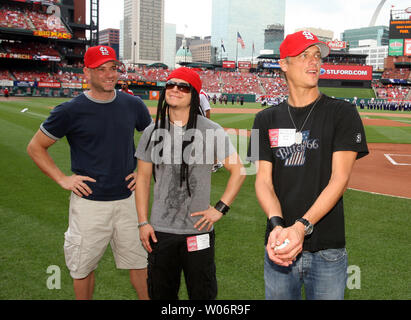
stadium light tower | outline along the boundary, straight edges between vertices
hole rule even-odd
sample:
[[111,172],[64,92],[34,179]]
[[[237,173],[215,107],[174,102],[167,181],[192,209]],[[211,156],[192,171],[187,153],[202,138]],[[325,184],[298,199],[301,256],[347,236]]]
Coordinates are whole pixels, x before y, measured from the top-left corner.
[[374,13],[370,22],[369,27],[371,27],[375,26],[376,21],[381,10],[386,1],[387,0],[381,0]]
[[98,45],[99,39],[99,0],[90,0],[90,46],[94,46]]

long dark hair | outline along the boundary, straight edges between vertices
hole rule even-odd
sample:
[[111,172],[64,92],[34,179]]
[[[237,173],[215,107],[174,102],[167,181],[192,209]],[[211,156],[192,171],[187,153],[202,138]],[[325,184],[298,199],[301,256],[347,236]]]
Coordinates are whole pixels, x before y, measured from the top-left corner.
[[[170,130],[170,122],[169,109],[170,107],[166,101],[165,97],[166,95],[166,87],[161,92],[158,103],[157,107],[157,111],[154,128],[147,143],[145,150],[147,150],[151,141],[151,138],[154,132],[158,129],[165,129]],[[186,130],[193,129],[197,128],[197,116],[201,115],[200,108],[201,108],[200,103],[199,93],[191,86],[190,90],[191,94],[190,108],[189,113],[189,117],[188,121],[186,125]],[[180,187],[182,187],[184,181],[186,181],[187,190],[190,197],[191,197],[191,193],[189,183],[189,166],[184,160],[183,154],[186,147],[194,142],[194,134],[189,142],[184,140],[182,144],[182,151],[181,155],[182,157],[180,173]],[[154,181],[156,181],[155,170],[158,165],[153,163],[153,173]],[[155,141],[154,146],[161,142],[162,141]],[[159,155],[162,156],[163,150],[162,148]]]

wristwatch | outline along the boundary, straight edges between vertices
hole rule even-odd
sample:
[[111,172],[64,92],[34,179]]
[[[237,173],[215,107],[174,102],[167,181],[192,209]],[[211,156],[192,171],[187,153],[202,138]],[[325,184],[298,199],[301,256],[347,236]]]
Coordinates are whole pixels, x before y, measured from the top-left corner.
[[304,233],[305,236],[310,235],[313,231],[314,226],[306,219],[302,218],[300,218],[296,220],[296,222],[300,222],[305,226]]

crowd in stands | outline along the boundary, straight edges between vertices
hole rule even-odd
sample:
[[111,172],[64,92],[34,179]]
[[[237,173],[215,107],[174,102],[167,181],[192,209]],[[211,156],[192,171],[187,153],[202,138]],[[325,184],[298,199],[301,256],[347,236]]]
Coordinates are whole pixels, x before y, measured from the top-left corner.
[[0,80],[12,80],[12,78],[8,70],[0,70]]
[[[288,93],[284,80],[279,76],[278,72],[270,73],[255,73],[243,72],[221,71],[215,71],[207,70],[205,71],[198,71],[198,72],[203,83],[203,87],[206,92],[220,93],[255,94],[266,94],[268,91],[277,93],[281,95]],[[154,68],[139,68],[128,68],[127,77],[128,80],[146,81],[165,81],[170,72],[168,69]]]
[[[205,71],[198,71],[203,83],[204,90],[211,95],[218,94],[242,94],[269,95],[275,97],[283,97],[288,95],[288,90],[284,78],[280,76],[279,72],[263,72],[257,73],[207,70]],[[76,83],[84,83],[85,79],[83,73],[74,72],[67,68],[60,67],[56,73],[33,71],[0,70],[0,80],[34,81],[47,82]],[[404,86],[393,84],[385,85],[378,81],[373,81],[373,88],[376,93],[377,99],[396,100],[409,100],[411,96],[411,91],[409,86]],[[122,79],[153,82],[160,81],[165,82],[170,72],[168,69],[154,68],[136,68],[129,68]]]
[[33,71],[16,71],[12,72],[14,79],[9,80],[24,81],[34,81],[47,82],[52,83],[50,82],[73,83],[84,83],[84,75],[79,73],[67,72],[69,71],[64,72],[60,70],[58,73],[39,72]]
[[34,42],[27,42],[23,43],[17,42],[12,42],[2,41],[0,47],[1,52],[11,53],[15,53],[44,56],[43,55],[59,57],[60,55],[58,51],[52,46],[44,43]]
[[36,30],[46,31],[50,31],[66,33],[68,32],[66,28],[61,21],[61,19],[55,15],[49,15],[44,13],[29,11],[26,14],[30,19],[33,23],[34,26]]
[[58,73],[43,72],[37,71],[16,71],[0,70],[0,80],[25,81],[51,82],[70,83],[83,83],[85,80],[83,73],[78,73],[66,71],[59,70]]
[[44,13],[39,10],[31,10],[27,8],[21,8],[17,6],[2,3],[0,6],[0,27],[7,28],[30,30],[37,30],[46,31],[61,32],[68,33],[68,31],[62,22],[60,18],[53,14]]
[[207,88],[206,92],[220,92],[220,77],[218,72],[208,70],[206,71],[199,72],[203,85],[204,88]]
[[391,85],[380,85],[377,87],[375,87],[375,90],[377,98],[381,99],[396,100],[406,100],[410,91],[410,88],[399,85],[393,85],[389,84]]
[[55,77],[51,74],[46,72],[40,72],[20,71],[14,71],[13,74],[16,80],[19,81],[29,81],[50,82],[54,82]]
[[258,75],[253,73],[243,72],[221,72],[221,80],[222,84],[221,89],[222,87],[223,92],[229,93],[250,94],[262,94],[264,93],[260,83]]
[[260,76],[260,80],[264,88],[265,93],[277,96],[284,96],[288,95],[288,89],[284,78],[280,77],[279,73],[274,73],[273,72],[272,77],[266,77],[270,75],[266,73],[267,74],[261,74]]
[[30,29],[27,19],[24,13],[18,9],[9,6],[1,3],[0,8],[0,27],[4,28],[25,29]]

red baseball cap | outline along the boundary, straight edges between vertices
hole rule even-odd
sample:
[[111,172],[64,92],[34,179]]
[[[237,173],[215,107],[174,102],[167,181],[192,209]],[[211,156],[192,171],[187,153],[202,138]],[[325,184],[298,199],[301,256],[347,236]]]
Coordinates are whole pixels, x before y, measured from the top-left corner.
[[95,47],[90,47],[85,54],[84,59],[84,63],[85,67],[90,68],[96,68],[105,63],[109,61],[114,61],[119,64],[122,64],[117,59],[114,49],[108,46],[93,46]]
[[181,67],[177,69],[170,73],[171,74],[167,77],[167,81],[171,79],[175,78],[187,81],[199,94],[202,86],[202,82],[198,73],[191,69],[186,67]]
[[311,46],[315,45],[320,49],[322,59],[323,58],[329,55],[330,49],[327,44],[323,42],[318,40],[317,36],[312,33],[308,31],[300,31],[288,35],[280,45],[280,60],[290,56],[293,57],[298,55]]

